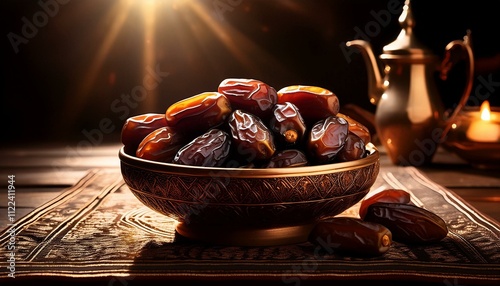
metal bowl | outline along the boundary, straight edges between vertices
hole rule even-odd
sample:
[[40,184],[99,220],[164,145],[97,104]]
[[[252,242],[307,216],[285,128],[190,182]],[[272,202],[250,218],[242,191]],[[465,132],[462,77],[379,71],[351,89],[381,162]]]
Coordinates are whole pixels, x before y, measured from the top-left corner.
[[378,150],[371,144],[367,144],[368,154],[365,158],[348,162],[314,166],[260,169],[256,168],[225,168],[188,166],[157,162],[141,159],[125,153],[123,147],[119,152],[122,174],[125,182],[136,197],[149,208],[177,220],[176,231],[182,236],[192,239],[216,244],[258,246],[287,244],[305,242],[309,233],[316,222],[323,218],[337,215],[355,204],[365,196],[375,181],[380,167]]

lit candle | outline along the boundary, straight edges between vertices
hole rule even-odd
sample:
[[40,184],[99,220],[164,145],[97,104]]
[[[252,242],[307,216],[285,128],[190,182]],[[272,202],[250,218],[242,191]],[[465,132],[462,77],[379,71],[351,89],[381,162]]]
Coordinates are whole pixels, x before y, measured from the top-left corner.
[[491,112],[490,107],[488,101],[484,101],[481,105],[480,110],[480,118],[475,119],[471,124],[466,133],[466,136],[471,140],[477,142],[500,142],[500,124],[496,121],[498,120],[497,115]]

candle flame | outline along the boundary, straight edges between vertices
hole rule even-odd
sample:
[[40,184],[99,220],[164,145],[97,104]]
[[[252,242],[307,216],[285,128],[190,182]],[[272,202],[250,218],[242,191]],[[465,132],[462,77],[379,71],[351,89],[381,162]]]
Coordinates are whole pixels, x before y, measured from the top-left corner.
[[491,117],[490,112],[490,105],[488,101],[486,99],[481,105],[480,109],[480,113],[481,119],[485,121],[489,121]]

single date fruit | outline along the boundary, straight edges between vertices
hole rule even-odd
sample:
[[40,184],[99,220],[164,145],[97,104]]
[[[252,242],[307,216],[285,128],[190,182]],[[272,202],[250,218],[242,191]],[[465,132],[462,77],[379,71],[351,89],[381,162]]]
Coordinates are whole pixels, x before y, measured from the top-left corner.
[[148,134],[157,129],[161,127],[167,126],[167,122],[164,114],[152,113],[147,113],[129,117],[125,122],[122,128],[121,133],[121,140],[124,145],[124,149],[126,153],[134,155],[140,143]]
[[276,143],[283,147],[283,148],[300,144],[303,140],[306,134],[306,125],[297,107],[292,103],[286,102],[284,103],[276,104],[273,110],[273,113],[269,123],[269,127],[275,134]]
[[359,136],[363,141],[365,145],[371,142],[371,135],[369,129],[365,126],[356,120],[352,118],[351,117],[341,113],[338,113],[337,116],[343,118],[348,122],[349,126],[349,130]]
[[342,118],[334,116],[331,116],[318,122],[312,127],[307,144],[307,148],[310,155],[318,165],[333,162],[337,154],[343,147],[347,138],[348,132],[348,122]]
[[276,150],[272,133],[259,117],[245,111],[238,109],[231,113],[228,119],[232,140],[236,148],[236,152],[243,158],[250,162],[254,160],[268,160],[273,156]]
[[168,125],[174,127],[181,132],[187,133],[193,136],[193,137],[202,134],[211,128],[219,127],[226,119],[232,111],[232,108],[228,99],[223,94],[216,92],[204,92],[176,102],[167,108],[165,115]]
[[297,149],[287,149],[276,153],[272,156],[270,160],[266,166],[266,168],[283,168],[296,167],[307,166],[308,162],[306,155],[301,151]]
[[366,156],[365,142],[358,136],[354,133],[348,130],[348,134],[346,140],[342,149],[338,152],[337,157],[337,161],[342,162],[346,162],[360,159]]
[[291,86],[288,86],[281,89],[277,92],[278,96],[278,103],[292,102],[299,110],[307,125],[310,126],[314,124],[318,121],[330,116],[336,116],[340,108],[339,99],[333,92],[321,87],[302,85],[295,85]]
[[218,91],[226,96],[230,102],[233,109],[241,109],[251,113],[259,117],[263,120],[267,120],[271,116],[272,110],[277,101],[277,93],[275,89],[267,84],[259,80],[251,79],[228,78],[221,82],[218,87]]
[[333,251],[342,254],[361,256],[379,256],[384,254],[390,249],[392,242],[392,234],[390,230],[383,225],[364,221],[360,219],[348,217],[333,217],[335,218],[326,219],[317,223],[309,235],[308,240],[312,243],[326,247],[331,247]]
[[153,131],[144,138],[139,145],[135,153],[137,157],[144,159],[163,162],[171,162],[177,152],[185,143],[185,137],[174,129],[172,127],[166,126],[157,129]]
[[381,191],[363,199],[360,204],[359,213],[360,218],[364,218],[366,214],[368,208],[371,204],[378,203],[392,203],[409,204],[411,200],[411,195],[407,191],[400,189],[385,189]]
[[214,128],[197,137],[180,149],[175,156],[172,162],[176,164],[197,166],[214,167],[222,166],[229,155],[231,143],[229,135],[224,131]]
[[410,244],[428,244],[440,241],[447,236],[448,231],[446,223],[437,215],[427,210],[417,206],[409,204],[391,203],[374,203],[368,207],[364,220],[367,221],[382,224],[392,232],[394,241]]

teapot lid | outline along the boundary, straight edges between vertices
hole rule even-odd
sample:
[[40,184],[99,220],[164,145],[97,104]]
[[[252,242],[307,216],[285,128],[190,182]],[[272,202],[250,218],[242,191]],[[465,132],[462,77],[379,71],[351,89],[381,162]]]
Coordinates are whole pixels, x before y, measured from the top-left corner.
[[426,47],[414,36],[413,29],[415,25],[413,14],[411,10],[410,0],[406,0],[402,13],[399,18],[399,22],[402,29],[398,36],[394,41],[383,47],[383,54],[379,55],[381,59],[405,59],[413,61],[428,60],[434,60],[436,57],[431,50]]

